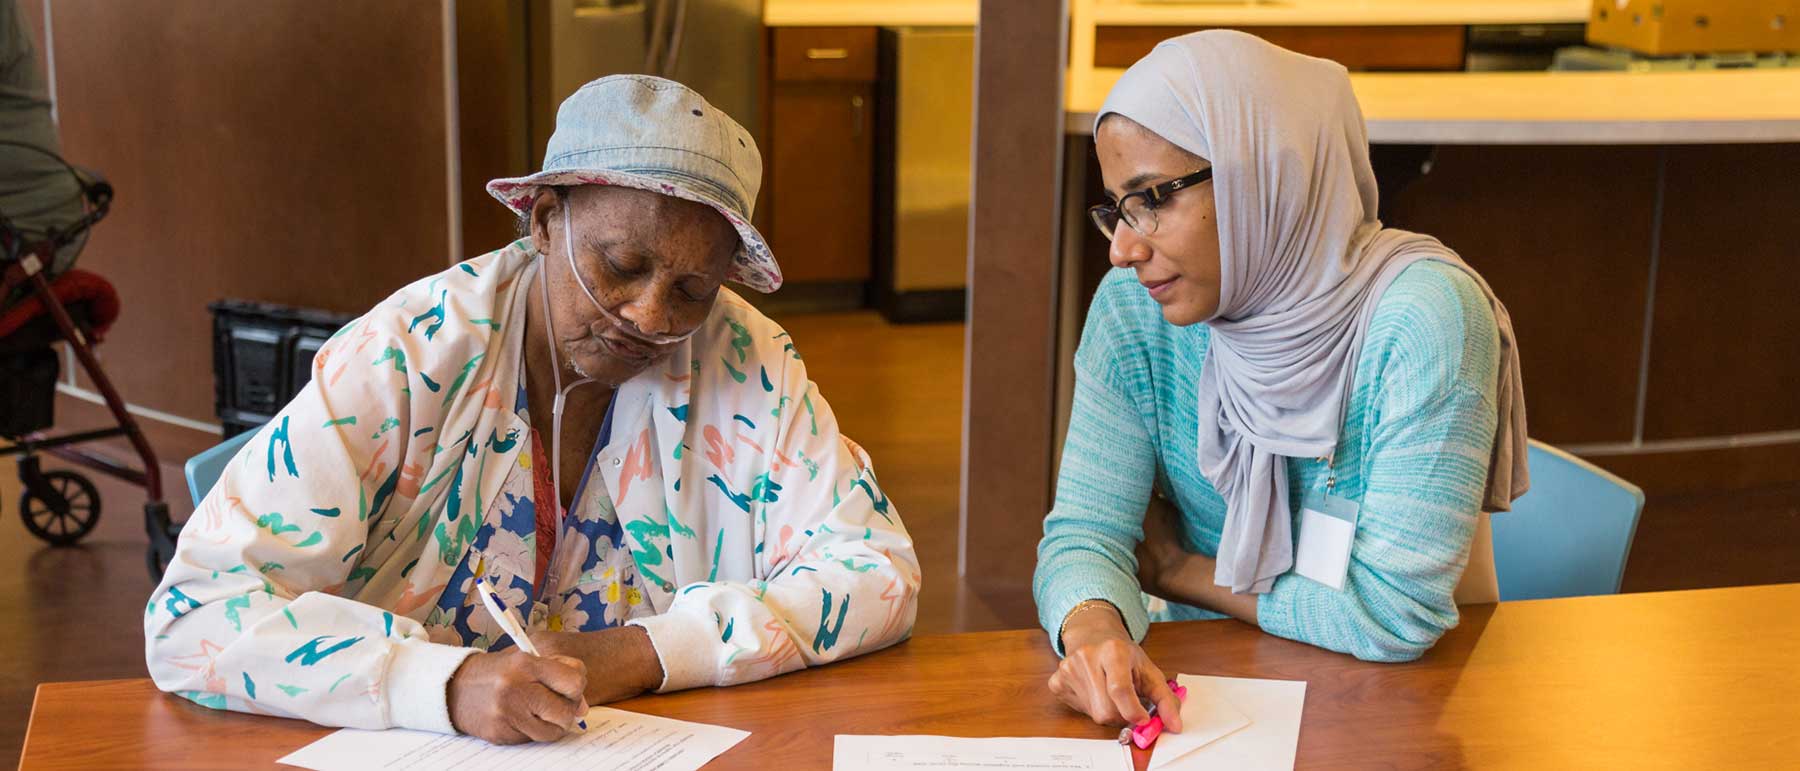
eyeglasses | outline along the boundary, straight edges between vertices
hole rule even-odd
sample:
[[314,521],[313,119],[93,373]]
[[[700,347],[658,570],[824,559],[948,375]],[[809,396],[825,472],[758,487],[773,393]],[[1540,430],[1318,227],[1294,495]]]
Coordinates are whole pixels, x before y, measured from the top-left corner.
[[1089,215],[1095,225],[1108,240],[1113,240],[1118,222],[1122,220],[1138,234],[1146,236],[1153,234],[1157,228],[1156,210],[1178,191],[1204,183],[1212,177],[1214,170],[1210,167],[1182,177],[1122,196],[1116,203],[1095,205],[1089,208]]

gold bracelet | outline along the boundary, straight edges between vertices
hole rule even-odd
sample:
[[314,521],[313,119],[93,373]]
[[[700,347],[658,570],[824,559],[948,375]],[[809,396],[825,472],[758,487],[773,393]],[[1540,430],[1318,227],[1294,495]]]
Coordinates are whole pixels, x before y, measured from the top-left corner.
[[1088,599],[1077,604],[1067,613],[1059,626],[1057,634],[1057,640],[1060,646],[1063,639],[1063,635],[1070,620],[1083,611],[1093,608],[1103,608],[1110,609],[1118,614],[1122,625],[1124,625],[1123,615],[1114,604],[1109,601],[1101,599]]

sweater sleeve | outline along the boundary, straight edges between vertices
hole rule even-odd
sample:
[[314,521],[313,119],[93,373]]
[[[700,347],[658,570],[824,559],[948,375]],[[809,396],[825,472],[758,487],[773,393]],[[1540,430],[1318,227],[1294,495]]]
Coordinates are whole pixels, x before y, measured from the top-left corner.
[[766,518],[756,531],[756,580],[711,580],[682,586],[667,612],[630,621],[648,632],[666,675],[659,693],[706,685],[729,686],[845,659],[891,646],[911,634],[922,576],[912,542],[895,507],[880,486],[866,452],[840,433],[834,414],[795,353],[781,367],[779,435],[769,454],[735,453],[738,462],[770,462],[745,503],[744,515]]
[[1452,594],[1466,566],[1484,488],[1496,425],[1495,386],[1498,346],[1494,321],[1485,297],[1465,276],[1432,263],[1409,269],[1388,291],[1372,322],[1362,364],[1375,364],[1378,374],[1352,398],[1350,419],[1370,425],[1363,468],[1367,476],[1344,590],[1338,591],[1294,574],[1281,576],[1258,604],[1258,622],[1266,632],[1373,661],[1407,661],[1419,657],[1459,620]]
[[[332,339],[315,358],[315,378],[277,416],[237,453],[181,532],[175,555],[145,610],[147,669],[158,687],[209,707],[301,718],[323,725],[377,729],[395,727],[451,732],[444,687],[471,649],[430,643],[421,624],[392,611],[346,598],[377,569],[364,564],[365,547],[397,527],[389,517],[412,430],[435,419],[437,400],[409,397],[407,362],[421,360],[416,337],[376,331],[384,326],[367,316]],[[417,537],[409,527],[395,537]]]
[[1142,525],[1157,470],[1156,449],[1144,413],[1117,376],[1118,358],[1133,347],[1134,332],[1104,284],[1092,304],[1076,356],[1074,395],[1052,510],[1046,518],[1032,585],[1041,623],[1059,656],[1064,653],[1059,635],[1063,619],[1078,603],[1095,598],[1109,602],[1120,611],[1131,637],[1142,641],[1150,621],[1136,573],[1135,547],[1142,538]]

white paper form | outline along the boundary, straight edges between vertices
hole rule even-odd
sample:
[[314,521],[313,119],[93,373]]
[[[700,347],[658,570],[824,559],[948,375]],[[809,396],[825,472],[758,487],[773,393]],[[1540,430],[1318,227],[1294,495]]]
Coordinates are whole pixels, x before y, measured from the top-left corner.
[[1187,688],[1186,696],[1181,703],[1181,714],[1183,730],[1179,733],[1162,732],[1157,740],[1148,769],[1154,771],[1188,754],[1250,725],[1251,719],[1228,700],[1215,687],[1198,687],[1185,680],[1180,680]]
[[743,740],[750,733],[739,730],[599,707],[587,713],[588,731],[572,733],[557,742],[497,747],[477,738],[400,729],[381,731],[342,729],[280,759],[280,763],[321,771],[347,771],[351,769],[381,769],[385,771],[492,771],[577,769],[592,771],[694,771]]
[[890,736],[840,735],[834,740],[833,771],[896,771],[918,769],[946,770],[967,769],[1018,771],[1130,771],[1133,766],[1128,748],[1111,739],[1093,740],[1050,738],[965,738],[934,736]]
[[[1191,719],[1209,720],[1204,710],[1222,702],[1249,720],[1247,724],[1214,740],[1198,743],[1192,740],[1204,737],[1198,732],[1185,742],[1183,734],[1163,734],[1155,745],[1148,767],[1154,771],[1185,771],[1201,769],[1268,770],[1290,771],[1294,766],[1307,682],[1189,675],[1179,675],[1178,682],[1190,690],[1182,712],[1184,727],[1207,723],[1189,723]],[[1189,703],[1202,711],[1193,718],[1189,716]]]

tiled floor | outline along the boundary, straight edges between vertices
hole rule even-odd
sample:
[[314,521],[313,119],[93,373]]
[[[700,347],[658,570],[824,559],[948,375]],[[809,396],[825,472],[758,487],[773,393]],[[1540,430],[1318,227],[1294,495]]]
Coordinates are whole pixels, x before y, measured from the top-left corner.
[[[961,324],[893,326],[871,312],[783,316],[845,432],[869,450],[883,484],[916,540],[926,576],[917,631],[927,633],[1030,625],[1033,612],[1025,591],[997,608],[965,591],[956,574],[963,338]],[[0,460],[0,671],[0,765],[11,763],[20,749],[34,687],[40,681],[139,677],[144,675],[139,617],[152,586],[143,564],[142,490],[96,475],[105,506],[99,527],[78,547],[54,550],[36,541],[22,528],[17,511],[19,488],[11,462]],[[1650,498],[1637,538],[1624,588],[1638,591],[1800,580],[1800,485]],[[186,432],[156,432],[175,516],[184,519],[189,509],[179,462],[208,445],[205,438]],[[64,401],[61,414],[66,428],[94,426],[105,416],[95,407]],[[1717,533],[1721,528],[1740,535],[1732,539],[1696,538],[1698,532]],[[204,374],[199,387],[211,388]]]

